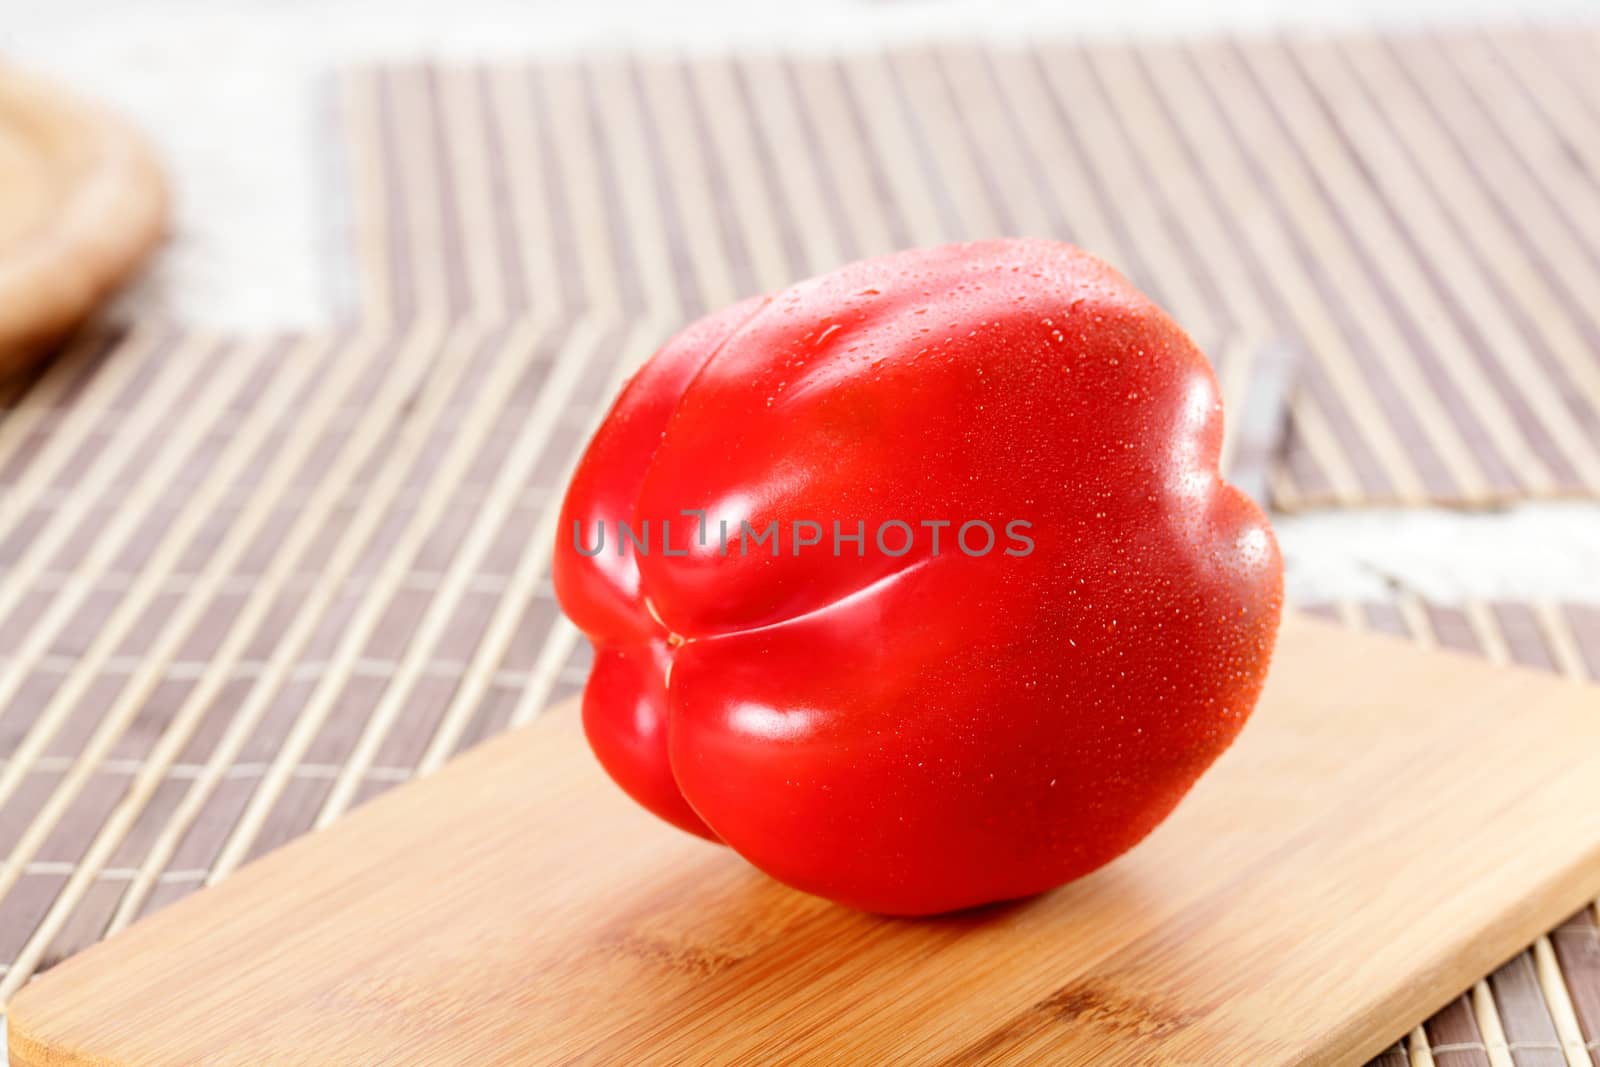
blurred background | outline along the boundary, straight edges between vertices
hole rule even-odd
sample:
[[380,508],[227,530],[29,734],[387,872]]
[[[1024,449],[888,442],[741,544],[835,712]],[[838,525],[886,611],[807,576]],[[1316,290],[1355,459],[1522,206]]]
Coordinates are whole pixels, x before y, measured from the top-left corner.
[[[723,303],[892,248],[1014,233],[1068,239],[1109,260],[1164,304],[1214,360],[1228,405],[1229,473],[1272,508],[1298,609],[1572,677],[1600,678],[1600,78],[1600,2],[996,2],[645,3],[61,1],[11,4],[0,33],[0,336],[58,338],[14,347],[0,427],[0,1002],[40,969],[580,688],[588,652],[554,609],[546,574],[558,493],[589,431],[626,373],[680,324]],[[1600,1043],[1600,937],[1588,908],[1394,1049],[1391,1063],[1592,1063]]]
[[[170,237],[111,317],[151,315],[228,330],[315,328],[349,317],[357,305],[349,160],[336,84],[340,71],[376,62],[412,59],[510,59],[632,49],[655,55],[757,54],[778,49],[814,54],[940,42],[988,41],[1002,47],[1040,39],[1160,40],[1225,33],[1391,33],[1459,28],[1487,37],[1537,25],[1581,24],[1600,10],[1592,0],[1308,3],[1133,0],[1113,5],[839,0],[803,5],[698,2],[675,5],[670,19],[643,2],[569,4],[474,1],[466,3],[190,3],[174,0],[124,4],[73,1],[19,5],[0,27],[0,53],[114,106],[156,144],[174,193]],[[1456,513],[1348,513],[1295,519],[1279,524],[1291,557],[1291,586],[1301,600],[1378,596],[1398,585],[1433,597],[1583,595],[1600,600],[1600,516],[1586,505],[1551,504],[1460,518]],[[961,225],[929,239],[986,235],[979,225]],[[1506,552],[1504,545],[1532,545],[1540,551]],[[1138,281],[1136,263],[1115,263]]]

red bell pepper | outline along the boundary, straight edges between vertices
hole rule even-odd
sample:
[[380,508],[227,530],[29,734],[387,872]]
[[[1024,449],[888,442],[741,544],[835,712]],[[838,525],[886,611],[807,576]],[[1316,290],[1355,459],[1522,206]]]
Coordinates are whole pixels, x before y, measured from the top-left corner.
[[642,805],[681,828],[727,844],[766,873],[803,890],[874,912],[922,915],[1034,894],[1091,871],[1133,846],[1159,823],[1242,728],[1263,683],[1281,614],[1281,556],[1262,512],[1217,474],[1221,413],[1217,383],[1202,353],[1163,312],[1107,266],[1066,244],[1010,240],[911,251],[853,265],[709,316],[673,338],[626,386],[575,472],[562,512],[553,576],[562,606],[597,649],[582,708],[587,735],[605,770]]

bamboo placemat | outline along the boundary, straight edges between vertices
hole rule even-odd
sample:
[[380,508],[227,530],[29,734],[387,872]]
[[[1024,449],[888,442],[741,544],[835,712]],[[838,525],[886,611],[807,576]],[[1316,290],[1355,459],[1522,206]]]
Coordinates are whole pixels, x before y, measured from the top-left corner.
[[[532,312],[492,324],[421,319],[407,327],[237,341],[154,324],[82,342],[0,421],[0,845],[0,1000],[35,972],[379,792],[580,688],[588,650],[558,614],[545,574],[561,486],[595,416],[627,371],[669,328],[641,323],[629,331]],[[1600,936],[1587,910],[1427,1025],[1435,1063],[1474,1063],[1507,1048],[1517,1064],[1539,1063],[1540,1049],[1578,1051],[1600,1039]],[[1600,677],[1600,606],[1472,604],[1459,608],[1404,602],[1320,607],[1349,621],[1575,676]]]
[[381,318],[545,310],[678,321],[854,258],[910,245],[1014,233],[1065,237],[1111,260],[1173,312],[1228,373],[1257,346],[1289,345],[1303,352],[1286,450],[1271,479],[1276,505],[1287,509],[1326,503],[1490,503],[1523,497],[1600,494],[1600,91],[1595,33],[1566,30],[1425,37],[1201,43],[1142,47],[947,48],[824,58],[770,56],[678,61],[621,57],[567,64],[391,67],[352,74],[343,86],[358,203],[387,205],[360,218],[372,254],[365,260],[364,308]]
[[542,580],[561,486],[599,406],[648,346],[643,328],[623,334],[587,322],[524,318],[489,327],[432,325],[238,342],[153,326],[83,344],[0,421],[0,648],[0,853],[0,1001],[34,971],[403,778],[577,690],[587,657]]

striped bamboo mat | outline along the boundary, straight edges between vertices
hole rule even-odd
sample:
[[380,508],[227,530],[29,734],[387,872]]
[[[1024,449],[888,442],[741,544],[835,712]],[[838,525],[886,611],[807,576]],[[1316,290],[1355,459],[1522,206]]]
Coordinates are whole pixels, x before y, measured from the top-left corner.
[[[899,245],[1001,231],[1061,234],[1107,254],[1168,304],[1216,357],[1230,408],[1230,470],[1290,507],[1326,501],[1469,500],[1600,490],[1591,462],[1600,397],[1589,317],[1596,302],[1600,92],[1581,83],[1594,38],[1574,35],[1004,53],[965,49],[854,57],[396,68],[353,74],[341,83],[362,300],[357,322],[323,334],[222,338],[155,321],[87,337],[21,394],[0,397],[0,1003],[38,970],[579,688],[588,651],[556,609],[545,573],[561,486],[595,419],[628,371],[685,318],[736,296]],[[1587,1063],[1600,1044],[1600,934],[1589,908],[1441,1014],[1409,1042],[1412,1064]],[[1345,620],[1567,674],[1600,678],[1600,607],[1571,604],[1428,604],[1323,605]],[[1275,445],[1291,366],[1287,446]]]
[[561,484],[588,431],[590,418],[656,336],[528,317],[499,324],[228,341],[154,326],[87,342],[50,372],[0,424],[0,772],[0,1002],[36,970],[412,774],[578,689],[587,652],[560,617],[544,579]]
[[1000,234],[1056,235],[1103,255],[1164,304],[1231,377],[1246,378],[1261,347],[1300,353],[1287,445],[1271,473],[1274,501],[1282,509],[1332,503],[1489,503],[1528,496],[1600,495],[1600,84],[1594,32],[1451,35],[1447,37],[1005,50],[953,48],[835,58],[625,59],[531,66],[409,66],[356,73],[342,86],[365,259],[364,309],[381,319],[544,311],[679,321],[854,258],[912,245]]
[[[411,327],[237,341],[155,325],[84,341],[0,419],[0,878],[0,1001],[33,973],[454,753],[579,689],[588,649],[558,614],[546,577],[560,488],[600,408],[668,327],[642,323],[628,330],[531,312],[488,324],[421,319]],[[1436,1063],[1494,1062],[1495,1049],[1526,1065],[1600,1041],[1600,933],[1586,910],[1428,1025]],[[1571,604],[1430,605],[1409,601],[1317,607],[1349,622],[1574,676],[1600,677],[1600,607]]]

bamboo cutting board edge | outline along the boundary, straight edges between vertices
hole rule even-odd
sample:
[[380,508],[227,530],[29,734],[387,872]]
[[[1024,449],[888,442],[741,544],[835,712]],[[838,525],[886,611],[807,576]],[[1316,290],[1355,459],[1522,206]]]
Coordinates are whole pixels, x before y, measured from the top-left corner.
[[[1478,744],[1513,768],[1541,758],[1553,774],[1520,773],[1518,789],[1496,800],[1473,796],[1492,786],[1455,775],[1422,778],[1442,795],[1399,820],[1391,802],[1349,790],[1350,816],[1388,814],[1381,834],[1360,817],[1346,820],[1351,842],[1301,856],[1334,872],[1348,859],[1393,852],[1393,834],[1409,846],[1434,842],[1454,803],[1532,815],[1579,801],[1600,812],[1599,727],[1597,690],[1297,620],[1286,626],[1279,667],[1257,720],[1163,831],[1100,874],[1032,902],[920,925],[859,916],[775,886],[718,849],[664,830],[628,804],[589,761],[566,758],[582,742],[570,711],[486,744],[434,778],[391,792],[327,831],[307,837],[52,970],[17,998],[11,1013],[11,1053],[20,1067],[156,1064],[163,1025],[190,1035],[195,1010],[229,1038],[213,1062],[374,1062],[349,1043],[382,1021],[405,1031],[398,1014],[442,1007],[482,1026],[548,1026],[558,1052],[644,1053],[658,1043],[755,1053],[705,1017],[624,1018],[573,1030],[574,1007],[517,984],[467,1004],[447,973],[436,988],[417,988],[397,953],[493,969],[515,950],[471,932],[474,924],[525,921],[553,982],[579,992],[598,970],[680,998],[732,982],[750,999],[781,989],[791,966],[815,994],[866,957],[873,982],[936,981],[920,997],[939,1003],[938,965],[966,952],[961,976],[1003,986],[1030,963],[1028,938],[1057,937],[1057,957],[1098,960],[1042,999],[1031,991],[997,1012],[952,1001],[961,1024],[925,1046],[917,1029],[881,1022],[919,1060],[954,1054],[1014,1060],[1050,1050],[1065,1062],[1091,1061],[1138,1037],[1169,1054],[1203,1053],[1206,1039],[1263,1056],[1252,1063],[1346,1062],[1374,1052],[1592,897],[1600,884],[1600,815],[1529,831],[1525,850],[1543,873],[1496,869],[1493,850],[1440,842],[1436,859],[1487,863],[1458,895],[1455,912],[1484,919],[1473,926],[1415,890],[1416,871],[1401,870],[1359,902],[1298,881],[1279,853],[1295,854],[1317,823],[1257,853],[1214,809],[1231,794],[1257,805],[1272,794],[1241,774],[1273,745],[1296,744],[1305,788],[1321,774],[1354,781],[1365,772],[1325,751],[1343,727],[1297,709],[1363,664],[1375,677],[1419,679],[1465,703],[1485,728]],[[305,917],[311,932],[270,931],[288,904],[279,894],[308,893],[305,861],[343,858],[358,838],[373,860],[327,880],[327,909],[372,898],[390,904],[420,894],[392,926],[363,915],[332,957],[349,970],[336,981],[318,969],[304,1000],[284,987],[286,960],[339,941],[328,915]],[[1329,944],[1314,937],[1262,938],[1345,906],[1338,933],[1369,936],[1393,908],[1414,910],[1397,929],[1415,931],[1412,944],[1372,944],[1340,961],[1351,996],[1329,989]],[[1417,711],[1361,751],[1384,772],[1406,768],[1449,714],[1442,706]],[[470,836],[500,860],[471,880],[446,861],[434,876],[415,877],[417,837],[432,832],[456,849]],[[531,853],[543,855],[549,910],[484,894]],[[1143,901],[1139,876],[1210,829],[1201,853],[1221,851]],[[613,884],[561,885],[555,880],[590,870],[595,844],[571,824],[590,809],[618,870]],[[1265,966],[1273,981],[1253,987],[1233,972],[1209,971],[1190,943]],[[848,944],[811,975],[784,943],[828,932]],[[1268,1031],[1299,1009],[1324,1008],[1310,1047]],[[1497,711],[1515,702],[1521,716],[1543,712],[1548,730],[1493,733]],[[550,848],[513,851],[527,827],[497,809],[541,818]],[[966,1025],[1004,1029],[1003,1040],[949,1045]],[[466,936],[403,926],[453,916]],[[406,1039],[417,1056],[442,1051],[427,1028]],[[1207,871],[1243,845],[1236,880]],[[807,1022],[812,1041],[861,1041]],[[703,884],[708,895],[685,904],[671,893]],[[1188,1008],[1163,981],[1190,980]],[[169,1001],[187,980],[201,1005]],[[1239,1033],[1235,1007],[1264,1032]],[[1120,921],[1128,936],[1104,940],[1108,919]],[[1316,810],[1303,796],[1284,796],[1282,807]],[[459,892],[461,909],[428,912]],[[133,988],[169,991],[156,1004]],[[434,803],[445,792],[463,792],[458,804]],[[1290,701],[1285,687],[1304,685],[1309,693]],[[1277,892],[1297,893],[1289,914]]]

